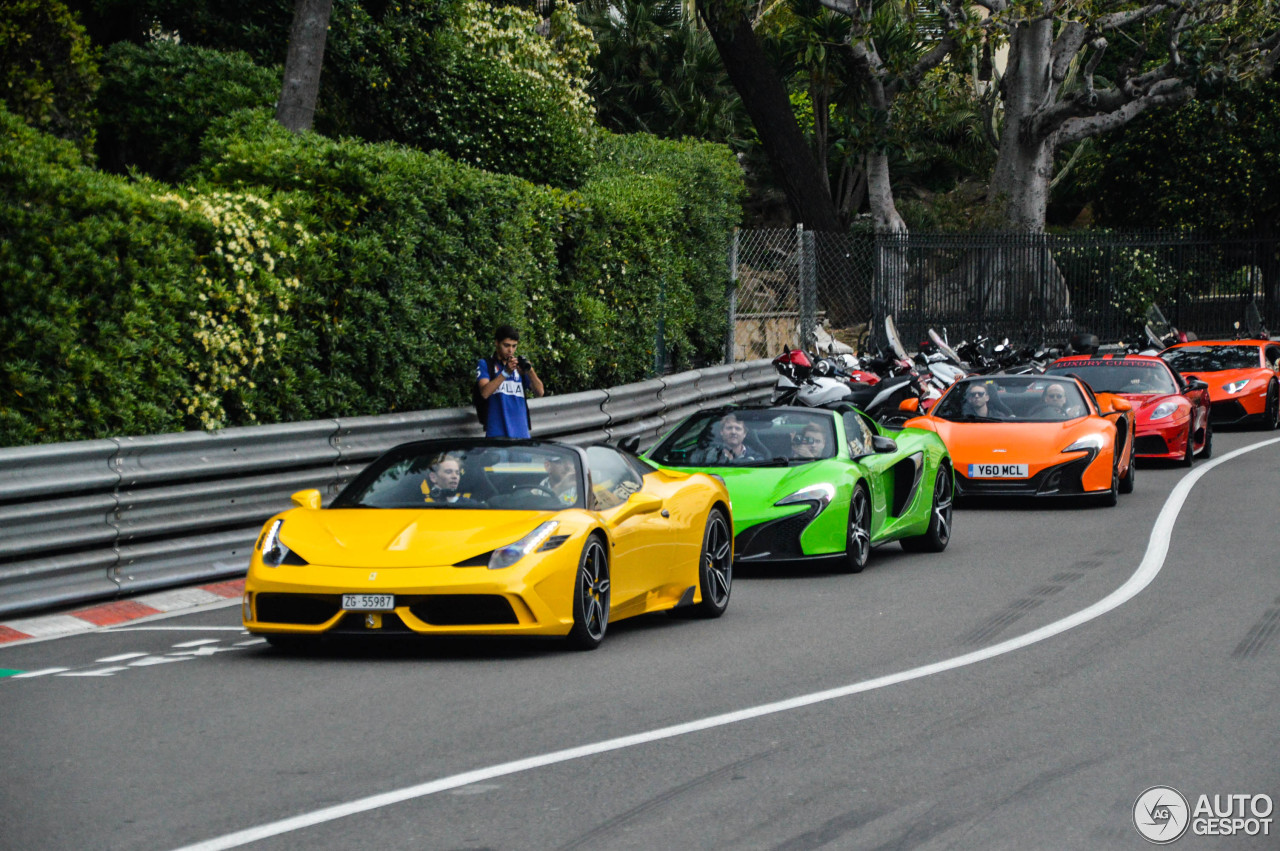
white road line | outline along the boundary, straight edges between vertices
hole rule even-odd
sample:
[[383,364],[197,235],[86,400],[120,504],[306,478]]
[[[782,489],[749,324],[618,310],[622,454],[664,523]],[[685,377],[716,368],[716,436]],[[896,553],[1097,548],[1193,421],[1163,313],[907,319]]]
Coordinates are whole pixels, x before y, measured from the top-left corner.
[[20,673],[12,676],[11,679],[31,678],[60,673],[71,669],[64,667],[53,667]]
[[219,643],[220,640],[216,639],[198,639],[171,645],[174,647],[180,648],[195,647],[208,644],[214,644]]
[[[219,631],[236,631],[247,634],[242,626],[128,626],[126,627],[113,627],[108,631],[115,632],[148,631],[183,631],[196,632]],[[188,613],[182,611],[181,613],[167,614],[163,617],[169,617]]]
[[[189,587],[140,596],[135,601],[163,612],[188,609],[205,605],[225,602],[227,598],[202,589],[198,587]],[[238,595],[233,601],[238,604],[240,600]]]
[[130,667],[139,667],[150,666],[168,663],[186,661],[195,658],[191,656],[175,657],[168,657],[148,656],[143,658],[129,663]]
[[97,662],[101,663],[105,663],[123,661],[131,659],[135,659],[149,655],[141,652],[132,652],[130,653],[124,653],[113,656],[98,659]]
[[1038,643],[1108,613],[1134,597],[1153,581],[1163,567],[1175,521],[1193,486],[1211,470],[1229,460],[1280,441],[1278,437],[1230,452],[1203,464],[1180,479],[1156,518],[1142,562],[1123,586],[1096,603],[1068,617],[1028,633],[987,648],[887,676],[632,735],[611,739],[483,768],[325,808],[179,848],[174,851],[224,851],[264,839],[410,800],[500,777],[766,716],[890,686],[971,665]]
[[96,677],[111,676],[116,673],[126,670],[126,668],[121,666],[108,667],[108,668],[83,671],[71,671],[64,673],[57,674],[57,676],[64,677]]
[[52,615],[35,618],[10,620],[4,624],[17,631],[36,638],[62,637],[71,634],[87,632],[96,628],[93,623],[68,615]]

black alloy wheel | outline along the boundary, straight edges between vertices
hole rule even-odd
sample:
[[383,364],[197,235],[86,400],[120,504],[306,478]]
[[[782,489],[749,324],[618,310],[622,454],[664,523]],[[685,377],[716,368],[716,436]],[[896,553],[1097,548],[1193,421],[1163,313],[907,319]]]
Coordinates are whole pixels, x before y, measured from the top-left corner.
[[951,535],[953,511],[953,490],[950,466],[944,463],[939,467],[936,476],[928,528],[923,535],[900,540],[903,550],[910,552],[941,552],[947,548]]
[[871,508],[866,489],[860,485],[854,489],[850,504],[849,519],[844,566],[845,571],[851,573],[860,573],[868,563],[871,547],[870,540]]
[[583,548],[575,583],[573,606],[574,623],[568,636],[569,644],[579,650],[593,650],[601,643],[607,630],[610,606],[610,580],[607,553],[599,535],[591,535]]
[[1213,433],[1212,424],[1206,417],[1206,423],[1203,447],[1200,454],[1201,458],[1208,459],[1212,457],[1213,451]]
[[728,607],[732,586],[732,538],[728,521],[722,509],[716,508],[709,511],[699,565],[699,586],[701,601],[689,610],[694,617],[713,618],[721,616]]
[[1265,411],[1263,419],[1263,430],[1274,430],[1280,427],[1280,384],[1273,380],[1268,386]]
[[1193,422],[1189,422],[1186,439],[1186,445],[1183,459],[1181,461],[1181,465],[1185,467],[1191,467],[1194,461],[1194,439]]

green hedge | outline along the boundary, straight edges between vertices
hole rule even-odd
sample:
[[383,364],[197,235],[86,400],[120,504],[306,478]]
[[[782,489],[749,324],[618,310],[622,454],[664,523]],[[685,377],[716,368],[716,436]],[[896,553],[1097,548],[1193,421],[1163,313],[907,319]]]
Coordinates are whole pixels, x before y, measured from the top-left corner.
[[281,354],[283,339],[291,337],[292,266],[288,244],[305,238],[260,210],[276,208],[259,198],[176,190],[149,181],[133,182],[86,168],[73,146],[28,128],[19,118],[0,108],[0,259],[0,445],[14,445],[289,419],[302,413],[293,402],[295,378]]
[[189,46],[167,41],[153,41],[141,46],[121,41],[107,49],[101,64],[103,81],[98,93],[99,126],[98,141],[99,165],[105,169],[123,174],[130,166],[161,180],[176,181],[199,157],[199,143],[212,119],[246,108],[271,107],[280,93],[282,70],[256,66],[247,55]]
[[605,138],[581,190],[569,193],[463,165],[435,152],[285,132],[265,110],[241,112],[213,124],[188,187],[106,176],[82,166],[74,152],[1,113],[7,143],[0,160],[4,212],[0,227],[16,237],[0,245],[1,307],[0,445],[466,405],[475,361],[490,350],[492,328],[508,322],[522,329],[522,350],[534,361],[552,393],[566,393],[650,377],[660,320],[672,362],[679,366],[720,360],[724,336],[725,253],[742,185],[731,153],[716,146],[625,137]]

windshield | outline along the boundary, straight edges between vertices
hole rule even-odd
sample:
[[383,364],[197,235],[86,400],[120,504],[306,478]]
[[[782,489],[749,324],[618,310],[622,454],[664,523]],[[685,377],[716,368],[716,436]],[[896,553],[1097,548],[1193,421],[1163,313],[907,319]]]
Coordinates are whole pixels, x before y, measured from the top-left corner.
[[836,444],[832,414],[827,412],[772,408],[709,411],[691,416],[647,455],[654,463],[670,466],[755,466],[800,464],[836,456]]
[[492,446],[459,440],[414,444],[392,450],[373,463],[335,499],[332,508],[550,510],[583,506],[582,467],[579,454],[571,447],[544,445]]
[[960,381],[953,385],[935,407],[932,415],[945,420],[980,423],[1061,421],[1087,415],[1089,408],[1077,384],[1069,380],[1056,380],[1043,377],[1005,376],[984,376]]
[[1260,348],[1256,346],[1216,346],[1214,347],[1182,347],[1165,351],[1161,357],[1175,369],[1181,373],[1196,372],[1209,372],[1239,369],[1257,368],[1261,366]]
[[1111,360],[1107,361],[1084,361],[1060,365],[1047,370],[1046,374],[1072,374],[1084,380],[1096,392],[1138,395],[1160,395],[1177,393],[1179,390],[1166,364],[1156,361]]

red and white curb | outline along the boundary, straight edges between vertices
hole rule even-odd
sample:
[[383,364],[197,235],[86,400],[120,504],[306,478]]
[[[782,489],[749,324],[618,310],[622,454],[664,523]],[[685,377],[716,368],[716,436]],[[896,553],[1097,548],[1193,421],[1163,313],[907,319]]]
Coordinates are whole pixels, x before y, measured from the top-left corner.
[[244,594],[244,579],[238,579],[205,585],[149,594],[97,605],[66,613],[11,620],[0,624],[0,645],[36,639],[54,638],[89,631],[182,610],[238,599]]

